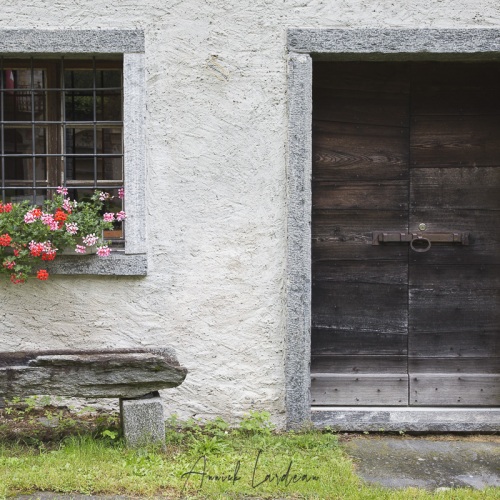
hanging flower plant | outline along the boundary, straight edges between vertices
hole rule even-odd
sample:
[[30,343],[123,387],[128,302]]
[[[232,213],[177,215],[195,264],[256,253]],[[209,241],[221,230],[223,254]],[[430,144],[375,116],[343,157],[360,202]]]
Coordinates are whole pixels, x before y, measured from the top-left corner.
[[[87,254],[92,247],[99,257],[107,257],[111,250],[102,237],[104,231],[113,229],[114,221],[123,221],[127,215],[122,211],[116,213],[108,212],[103,214],[105,202],[113,198],[107,192],[95,191],[89,201],[76,201],[67,197],[67,188],[59,187],[53,198],[45,202],[42,208],[32,205],[28,202],[0,204],[0,277],[6,277],[13,284],[24,283],[31,275],[44,282],[50,276],[42,264],[48,261],[52,261],[65,250],[69,249],[76,254]],[[119,197],[123,198],[123,190],[119,191]]]

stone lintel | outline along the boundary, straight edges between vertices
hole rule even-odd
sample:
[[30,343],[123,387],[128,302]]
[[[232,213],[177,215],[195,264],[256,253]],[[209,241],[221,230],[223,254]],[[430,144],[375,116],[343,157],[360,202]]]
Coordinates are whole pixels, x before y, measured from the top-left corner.
[[299,28],[288,30],[287,39],[289,51],[313,54],[330,54],[338,57],[342,54],[399,54],[406,59],[406,54],[472,54],[476,57],[480,54],[494,54],[500,52],[500,30],[496,29],[375,29],[371,28],[359,29],[316,29]]
[[62,29],[58,30],[42,29],[10,29],[8,30],[0,30],[0,52],[7,53],[15,53],[74,54],[82,53],[86,54],[99,53],[135,53],[144,51],[144,32],[140,30],[70,30]]

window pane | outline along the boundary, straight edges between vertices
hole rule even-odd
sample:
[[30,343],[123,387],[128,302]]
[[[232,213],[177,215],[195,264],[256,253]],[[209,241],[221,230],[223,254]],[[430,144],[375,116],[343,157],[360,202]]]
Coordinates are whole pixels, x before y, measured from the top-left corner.
[[28,180],[32,179],[32,157],[26,158],[5,157],[4,161],[5,169],[5,179],[6,183],[15,184],[19,184],[12,181],[23,180]]
[[[47,97],[45,91],[27,89],[23,90],[16,89],[11,91],[3,90],[3,121],[20,121],[31,122],[34,116],[35,121],[46,120],[46,109],[47,105],[46,101]],[[32,112],[34,109],[34,115]]]
[[[3,74],[3,88],[7,90],[18,89],[42,89],[46,88],[46,69],[33,67],[33,79],[32,76],[32,70],[27,63],[28,67],[18,68],[14,67],[10,68],[5,68]],[[8,61],[4,61],[4,66],[8,65]]]
[[69,189],[68,191],[68,195],[72,200],[83,201],[90,201],[91,196],[94,194],[95,189],[85,189],[81,188],[83,189]]
[[103,129],[98,129],[96,133],[97,137],[97,154],[122,154],[122,128],[101,128]]
[[27,89],[22,91],[15,91],[15,104],[17,115],[21,117],[21,119],[30,121],[32,118],[32,112],[34,109],[35,120],[42,120],[45,115],[45,111],[46,91]]
[[46,98],[45,94],[41,89],[46,88],[46,70],[34,67],[33,71],[29,68],[14,68],[6,69],[2,72],[3,98],[3,119],[7,121],[31,121],[32,117],[32,110],[35,114],[35,119],[43,119],[45,113],[46,103]]
[[47,181],[47,158],[35,158],[35,164],[36,180],[39,181]]
[[93,157],[66,157],[66,180],[94,180],[94,161]]
[[71,154],[94,154],[94,132],[93,128],[73,128],[68,127],[66,130],[66,153]]
[[[69,69],[64,71],[64,85],[66,89],[90,89],[94,88],[94,72],[92,68],[87,69]],[[122,71],[118,69],[108,69],[104,70],[100,69],[96,69],[95,74],[95,88],[122,88]]]
[[35,137],[35,151],[33,151],[33,131],[32,127],[13,127],[5,126],[4,131],[4,154],[31,154],[34,152],[40,154],[47,154],[46,131],[45,127],[35,127],[34,131]]
[[32,131],[31,127],[20,128],[8,127],[4,127],[4,154],[18,154],[22,153],[27,154],[32,154],[33,150],[32,145]]
[[82,91],[80,92],[74,91],[76,92],[65,92],[65,119],[68,121],[94,121],[94,105],[93,92]]
[[67,90],[72,88],[77,89],[93,88],[93,78],[93,72],[90,68],[90,70],[66,70],[64,73],[64,85]]
[[103,158],[97,158],[97,180],[122,180],[122,159],[113,157],[107,157]]
[[96,108],[97,120],[104,121],[122,121],[122,102],[121,91],[97,91],[96,102]]
[[42,205],[44,200],[45,200],[48,192],[44,189],[37,189],[35,192],[31,189],[5,189],[5,202],[10,202],[14,203],[21,202],[27,200],[33,203],[38,205]]
[[0,110],[0,117],[3,119],[1,120],[18,121],[16,118],[15,101],[14,91],[1,91]]
[[122,74],[121,70],[98,70],[98,76],[97,87],[107,88],[111,87],[118,88],[122,88]]
[[9,157],[5,157],[4,161],[5,163],[5,181],[6,185],[15,185],[24,184],[24,181],[33,181],[33,164],[35,168],[35,179],[39,181],[46,181],[47,177],[47,158],[38,158],[26,157],[22,158]]
[[47,129],[44,127],[34,127],[35,139],[35,153],[40,154],[47,154]]

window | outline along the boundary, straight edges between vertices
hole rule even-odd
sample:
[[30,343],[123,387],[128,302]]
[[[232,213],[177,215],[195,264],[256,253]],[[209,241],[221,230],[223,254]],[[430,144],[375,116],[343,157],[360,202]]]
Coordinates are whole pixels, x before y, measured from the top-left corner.
[[[147,273],[146,243],[145,174],[145,74],[144,33],[139,30],[0,30],[0,199],[7,202],[29,199],[38,204],[51,194],[58,185],[65,185],[75,199],[82,199],[97,188],[116,194],[121,187],[125,190],[124,206],[127,216],[126,227],[116,226],[114,231],[105,237],[113,240],[118,249],[107,259],[60,257],[55,261],[51,273],[74,274],[142,275]],[[117,195],[113,203],[122,203]],[[121,209],[121,204],[110,209]]]
[[[123,188],[123,106],[122,61],[105,59],[95,57],[75,60],[63,58],[51,59],[12,59],[3,57],[0,61],[0,120],[1,196],[2,202],[16,202],[29,199],[35,204],[41,204],[60,185],[67,186],[71,199],[82,200],[92,194],[95,189],[106,191],[113,195],[108,211],[121,211],[122,207],[118,191]],[[114,229],[104,236],[116,242],[123,238],[123,226],[119,222]]]

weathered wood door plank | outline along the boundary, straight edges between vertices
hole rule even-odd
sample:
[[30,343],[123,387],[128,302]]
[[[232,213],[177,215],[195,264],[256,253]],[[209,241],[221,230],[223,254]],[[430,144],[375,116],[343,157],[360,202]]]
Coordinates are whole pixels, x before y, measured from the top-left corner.
[[410,404],[419,406],[500,406],[500,393],[498,389],[500,385],[500,374],[488,374],[468,373],[454,374],[432,373],[410,373]]
[[326,374],[316,373],[312,376],[311,385],[311,397],[314,405],[330,405],[333,399],[337,405],[355,406],[364,405],[382,406],[380,405],[403,406],[408,405],[408,374],[358,374],[354,375],[342,374]]

